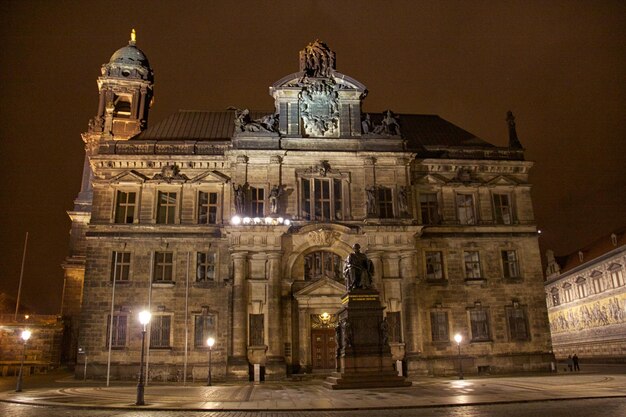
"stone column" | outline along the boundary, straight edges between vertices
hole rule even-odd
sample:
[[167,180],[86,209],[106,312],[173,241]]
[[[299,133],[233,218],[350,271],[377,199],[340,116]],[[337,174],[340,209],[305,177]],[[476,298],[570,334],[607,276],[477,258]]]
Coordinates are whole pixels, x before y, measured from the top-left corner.
[[416,291],[417,279],[415,271],[416,251],[404,251],[400,253],[400,269],[403,285],[403,312],[402,317],[404,332],[405,345],[407,356],[413,354],[417,354],[421,351],[420,340],[419,312],[417,304],[417,296]]
[[384,290],[382,281],[383,277],[383,273],[382,252],[369,252],[368,250],[367,254],[368,258],[372,261],[374,268],[373,286],[377,290],[382,294],[384,294]]
[[248,317],[246,297],[246,270],[247,252],[236,252],[231,255],[233,260],[234,266],[233,301],[232,330],[232,356],[235,362],[245,361],[247,353],[247,329]]
[[267,309],[268,331],[268,336],[267,341],[268,345],[266,370],[267,376],[271,379],[284,376],[286,372],[285,366],[283,346],[284,342],[281,322],[282,318],[281,287],[281,264],[282,254],[279,252],[272,252],[268,254],[269,265]]

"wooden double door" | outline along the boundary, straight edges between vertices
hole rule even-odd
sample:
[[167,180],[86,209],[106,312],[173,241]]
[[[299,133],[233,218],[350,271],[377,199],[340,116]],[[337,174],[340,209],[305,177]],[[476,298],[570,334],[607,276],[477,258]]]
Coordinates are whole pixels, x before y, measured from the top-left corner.
[[320,329],[311,329],[312,363],[313,370],[328,370],[335,369],[336,351],[335,330],[331,328],[324,328]]

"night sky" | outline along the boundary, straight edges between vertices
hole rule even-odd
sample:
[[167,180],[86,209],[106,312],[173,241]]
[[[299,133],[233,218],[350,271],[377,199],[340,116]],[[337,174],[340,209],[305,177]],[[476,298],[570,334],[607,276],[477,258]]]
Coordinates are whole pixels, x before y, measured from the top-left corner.
[[517,119],[517,130],[528,160],[536,162],[530,178],[542,250],[552,248],[558,255],[570,252],[626,224],[626,2],[620,1],[232,1],[5,1],[0,2],[0,169],[0,291],[16,295],[25,233],[30,232],[22,299],[41,313],[59,313],[63,276],[60,266],[68,252],[69,219],[66,213],[79,191],[84,151],[80,135],[97,112],[97,76],[114,51],[127,44],[131,27],[137,30],[137,46],[146,53],[155,72],[155,101],[148,124],[153,124],[179,109],[222,110],[229,106],[272,111],[274,105],[267,88],[277,80],[298,70],[298,51],[318,37],[337,53],[337,70],[365,84],[370,92],[364,103],[364,111],[375,112],[390,108],[399,113],[436,114],[496,145],[507,146],[506,111],[512,109]]

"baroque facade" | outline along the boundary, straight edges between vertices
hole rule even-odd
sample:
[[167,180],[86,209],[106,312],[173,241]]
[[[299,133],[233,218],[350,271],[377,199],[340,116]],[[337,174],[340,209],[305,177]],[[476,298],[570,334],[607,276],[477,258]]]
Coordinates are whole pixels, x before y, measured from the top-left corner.
[[86,163],[81,193],[72,212],[72,249],[64,268],[72,290],[66,290],[66,304],[79,309],[78,344],[90,358],[89,375],[104,376],[109,362],[112,378],[127,378],[137,374],[142,332],[136,314],[146,307],[153,313],[148,330],[148,366],[151,379],[199,378],[207,374],[207,336],[217,339],[213,349],[214,377],[226,379],[247,378],[257,363],[269,380],[295,373],[327,372],[335,368],[335,316],[346,290],[342,264],[357,242],[374,266],[374,287],[380,292],[393,356],[408,375],[453,373],[459,365],[454,333],[463,334],[463,368],[466,372],[547,370],[552,359],[542,272],[528,178],[532,162],[525,161],[512,114],[508,116],[510,146],[497,148],[437,116],[363,112],[361,107],[368,91],[362,83],[335,70],[335,52],[316,40],[299,53],[300,71],[282,78],[268,88],[276,111],[262,114],[241,109],[216,112],[180,111],[158,123],[147,125],[153,86],[153,70],[133,39],[114,54],[98,79],[100,105],[83,138],[86,144]]
[[551,250],[547,252],[547,264],[545,288],[554,352],[558,358],[564,358],[575,353],[585,361],[626,362],[626,230],[622,229],[566,256],[556,258]]

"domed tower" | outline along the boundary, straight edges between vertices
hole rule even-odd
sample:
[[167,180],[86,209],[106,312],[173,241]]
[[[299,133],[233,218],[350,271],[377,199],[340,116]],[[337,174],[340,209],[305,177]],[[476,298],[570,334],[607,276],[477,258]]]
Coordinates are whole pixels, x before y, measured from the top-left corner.
[[102,75],[98,78],[99,98],[98,113],[90,125],[90,133],[101,133],[115,140],[126,140],[138,134],[147,127],[148,114],[153,94],[153,86],[154,76],[153,71],[146,56],[136,45],[136,37],[135,32],[133,28],[128,45],[119,49],[111,56],[110,61],[101,68]]

